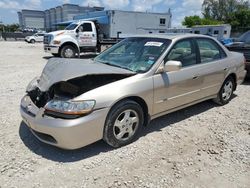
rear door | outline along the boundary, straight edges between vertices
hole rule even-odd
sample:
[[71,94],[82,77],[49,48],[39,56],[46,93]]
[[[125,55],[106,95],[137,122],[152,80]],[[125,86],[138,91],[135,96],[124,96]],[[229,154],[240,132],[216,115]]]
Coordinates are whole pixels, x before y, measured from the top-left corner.
[[96,31],[94,23],[88,22],[81,24],[78,28],[79,32],[78,41],[80,47],[94,47],[98,44],[97,43]]
[[196,40],[198,49],[198,53],[200,57],[200,65],[198,65],[199,69],[199,73],[200,79],[204,80],[203,81],[203,84],[201,89],[201,93],[204,97],[213,95],[217,94],[220,88],[228,70],[229,66],[227,61],[225,61],[226,55],[222,48],[213,40],[208,38],[197,38]]

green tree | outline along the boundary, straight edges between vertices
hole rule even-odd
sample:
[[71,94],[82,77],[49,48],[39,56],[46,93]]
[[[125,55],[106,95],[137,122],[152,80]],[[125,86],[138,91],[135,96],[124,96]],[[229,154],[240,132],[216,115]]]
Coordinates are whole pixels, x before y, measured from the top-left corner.
[[227,23],[231,21],[232,21],[234,13],[244,9],[249,9],[249,1],[245,0],[204,0],[202,6],[202,11],[204,18],[215,20],[223,21],[223,22]]
[[187,16],[185,17],[183,23],[182,21],[182,25],[184,25],[188,27],[191,27],[197,25],[216,25],[224,23],[216,20],[214,20],[207,18],[200,18],[199,16],[195,15],[193,16]]
[[2,31],[9,32],[14,32],[19,30],[19,25],[17,24],[11,24],[5,25],[0,23],[0,32],[4,32]]
[[250,26],[250,9],[242,9],[238,11],[233,13],[230,22],[233,28],[240,27],[245,28],[249,28]]

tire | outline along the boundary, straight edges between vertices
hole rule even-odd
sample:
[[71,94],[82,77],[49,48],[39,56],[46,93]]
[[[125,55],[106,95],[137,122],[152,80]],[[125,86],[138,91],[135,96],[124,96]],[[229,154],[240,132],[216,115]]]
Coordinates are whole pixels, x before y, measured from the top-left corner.
[[51,54],[55,57],[59,57],[59,54],[55,53],[53,53]]
[[220,105],[224,105],[228,103],[231,99],[233,95],[234,88],[236,87],[236,84],[233,78],[231,76],[227,78],[224,82],[218,94],[217,93],[217,98],[214,99],[214,103],[215,102]]
[[106,143],[115,148],[117,148],[128,144],[132,142],[137,138],[140,131],[144,122],[144,116],[142,108],[139,104],[131,100],[126,100],[117,104],[112,108],[107,117],[106,120],[104,128],[104,134],[103,139]]
[[63,58],[74,58],[76,55],[76,50],[73,46],[69,45],[67,45],[63,47],[60,52],[60,56]]
[[36,42],[34,41],[36,40],[32,39],[31,38],[30,43],[34,44]]

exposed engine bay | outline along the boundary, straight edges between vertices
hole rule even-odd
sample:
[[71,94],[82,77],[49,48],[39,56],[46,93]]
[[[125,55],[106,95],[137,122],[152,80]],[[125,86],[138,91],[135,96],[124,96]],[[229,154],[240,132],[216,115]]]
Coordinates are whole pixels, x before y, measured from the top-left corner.
[[87,75],[80,77],[74,78],[67,81],[63,81],[59,82],[56,83],[51,86],[48,91],[43,92],[37,87],[33,90],[28,92],[28,94],[35,105],[40,108],[45,106],[47,102],[53,99],[68,100],[76,97],[86,92],[91,90],[102,86],[131,76],[134,74],[99,74],[97,75]]

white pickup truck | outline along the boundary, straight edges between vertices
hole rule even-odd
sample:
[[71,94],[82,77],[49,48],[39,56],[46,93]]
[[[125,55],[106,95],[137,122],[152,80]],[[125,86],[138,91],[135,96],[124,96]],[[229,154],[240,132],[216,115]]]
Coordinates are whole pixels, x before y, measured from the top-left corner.
[[104,11],[90,12],[83,15],[76,16],[75,19],[64,24],[71,23],[64,30],[52,32],[45,35],[44,42],[44,50],[56,56],[58,56],[70,58],[78,56],[82,52],[96,51],[99,52],[103,47],[109,46],[116,43],[122,39],[136,35],[149,34],[165,33],[170,26],[171,12],[163,13],[134,12],[128,11],[110,10]]
[[73,23],[69,25],[63,30],[56,31],[52,32],[49,33],[44,36],[44,48],[45,52],[48,52],[54,55],[54,56],[58,56],[66,58],[73,58],[77,56],[82,52],[89,52],[94,51],[94,52],[98,51],[99,52],[103,44],[107,45],[116,43],[117,41],[116,39],[108,40],[101,40],[98,30],[98,26],[95,22],[91,21],[79,21]]

